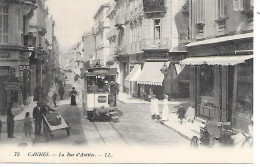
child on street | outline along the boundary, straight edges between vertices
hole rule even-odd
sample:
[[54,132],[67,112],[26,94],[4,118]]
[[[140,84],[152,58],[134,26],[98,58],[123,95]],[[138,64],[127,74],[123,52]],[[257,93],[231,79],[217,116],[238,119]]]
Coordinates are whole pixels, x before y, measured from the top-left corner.
[[26,112],[24,122],[24,127],[25,135],[27,136],[28,133],[29,137],[31,136],[32,127],[32,123],[31,119],[30,114],[29,112]]

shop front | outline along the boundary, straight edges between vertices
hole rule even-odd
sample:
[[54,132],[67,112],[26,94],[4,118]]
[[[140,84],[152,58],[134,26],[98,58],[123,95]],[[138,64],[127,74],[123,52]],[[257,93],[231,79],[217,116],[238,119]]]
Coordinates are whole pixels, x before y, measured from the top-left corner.
[[216,121],[231,122],[233,128],[246,131],[251,118],[253,115],[253,51],[253,38],[252,34],[246,34],[242,35],[235,35],[231,37],[222,37],[217,39],[207,40],[191,43],[187,45],[187,49],[189,58],[182,60],[180,64],[190,65],[190,101],[195,104],[197,116],[206,119],[214,120]]

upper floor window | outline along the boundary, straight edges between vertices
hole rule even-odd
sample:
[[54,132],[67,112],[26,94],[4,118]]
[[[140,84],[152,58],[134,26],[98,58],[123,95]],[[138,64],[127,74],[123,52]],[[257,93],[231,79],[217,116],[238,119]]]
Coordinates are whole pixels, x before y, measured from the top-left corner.
[[194,2],[195,7],[194,5],[195,9],[195,24],[204,24],[205,20],[205,0],[194,0],[195,4]]
[[159,19],[155,19],[154,22],[154,39],[160,39],[161,35],[161,20]]
[[227,0],[217,0],[217,4],[218,10],[217,8],[218,14],[218,18],[221,18],[226,17],[227,13]]
[[233,7],[235,11],[241,11],[248,10],[252,10],[254,5],[254,0],[233,0]]
[[4,7],[0,6],[0,44],[3,43],[8,43],[8,7]]

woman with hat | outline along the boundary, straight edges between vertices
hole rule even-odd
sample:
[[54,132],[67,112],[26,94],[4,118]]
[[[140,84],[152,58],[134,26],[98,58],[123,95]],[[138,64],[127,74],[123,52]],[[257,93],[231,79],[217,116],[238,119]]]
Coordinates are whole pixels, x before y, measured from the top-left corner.
[[76,103],[76,99],[77,91],[76,93],[75,87],[73,87],[71,92],[70,93],[71,101],[71,105],[78,105]]
[[162,114],[162,118],[161,116],[162,121],[168,121],[169,115],[168,100],[168,95],[164,94],[163,105]]

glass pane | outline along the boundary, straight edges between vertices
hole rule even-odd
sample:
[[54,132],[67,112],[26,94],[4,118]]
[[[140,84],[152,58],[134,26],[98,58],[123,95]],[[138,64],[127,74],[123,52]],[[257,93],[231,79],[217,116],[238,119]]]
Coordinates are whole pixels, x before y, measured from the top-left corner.
[[2,23],[3,25],[2,20],[2,15],[0,15],[0,29],[1,31],[3,27]]
[[8,35],[3,35],[3,43],[8,43]]
[[3,9],[3,13],[8,13],[8,7],[4,7]]
[[7,35],[8,31],[8,15],[4,15],[3,24],[3,33],[6,33]]
[[156,29],[154,30],[155,32],[154,33],[154,37],[155,39],[159,39],[160,37],[160,27],[159,26],[154,28]]

